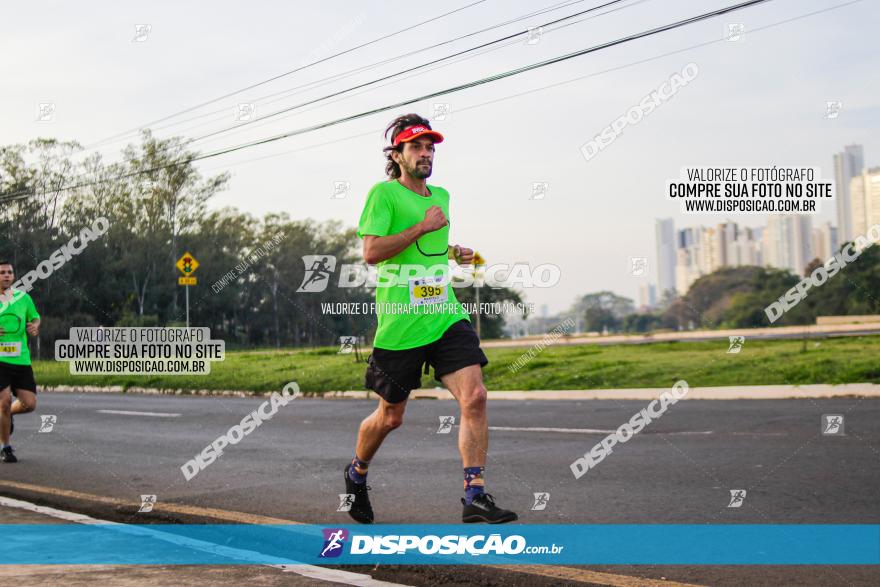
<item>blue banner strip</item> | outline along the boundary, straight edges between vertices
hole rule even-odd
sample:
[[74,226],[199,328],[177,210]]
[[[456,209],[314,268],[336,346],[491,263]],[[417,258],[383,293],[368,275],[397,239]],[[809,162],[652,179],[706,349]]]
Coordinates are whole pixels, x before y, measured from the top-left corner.
[[0,525],[0,542],[3,548],[2,564],[362,564],[582,564],[771,565],[880,564],[880,525],[745,525],[401,525],[341,526],[301,525],[199,525],[53,524],[49,525]]

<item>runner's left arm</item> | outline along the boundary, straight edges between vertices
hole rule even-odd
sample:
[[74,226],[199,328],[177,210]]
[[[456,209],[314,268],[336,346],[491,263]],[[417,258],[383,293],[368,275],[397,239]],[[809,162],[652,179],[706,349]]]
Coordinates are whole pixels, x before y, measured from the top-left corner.
[[26,330],[28,334],[35,337],[38,336],[41,318],[35,307],[31,298],[28,298],[28,305],[25,316]]

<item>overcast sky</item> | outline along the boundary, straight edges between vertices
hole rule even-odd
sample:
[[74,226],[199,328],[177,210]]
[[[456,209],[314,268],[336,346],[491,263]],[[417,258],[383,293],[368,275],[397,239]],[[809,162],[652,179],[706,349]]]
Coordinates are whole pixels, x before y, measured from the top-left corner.
[[[233,206],[256,215],[286,210],[293,218],[338,219],[355,226],[368,189],[384,176],[382,129],[398,113],[413,111],[430,117],[434,101],[450,104],[451,115],[433,125],[448,138],[437,150],[432,182],[451,193],[452,241],[476,248],[491,263],[555,263],[563,277],[555,288],[527,290],[526,299],[555,313],[568,307],[577,295],[609,288],[638,302],[638,285],[656,281],[654,226],[656,217],[675,217],[676,227],[718,224],[725,216],[684,216],[663,196],[665,180],[677,177],[682,166],[818,166],[831,179],[831,155],[850,142],[864,144],[866,165],[880,165],[877,53],[878,3],[866,0],[757,32],[757,28],[842,4],[847,0],[778,0],[496,82],[199,163],[204,173],[232,172],[230,186],[211,206]],[[413,25],[475,1],[449,3],[365,2],[30,2],[0,3],[0,124],[2,144],[22,143],[42,135],[88,145],[403,28],[405,33],[154,126],[157,135],[195,137],[233,125],[236,104],[255,102],[258,116],[411,67],[602,3],[584,1],[268,103],[263,97],[469,33],[547,7],[552,3],[488,0],[418,28]],[[545,29],[537,43],[518,42],[421,74],[349,95],[192,144],[203,152],[305,127],[398,102],[607,41],[734,3],[729,1],[625,1],[621,10],[556,30]],[[691,61],[700,67],[697,78],[588,162],[578,148]],[[729,23],[744,24],[744,39],[691,48],[724,37]],[[628,273],[631,256],[649,257],[649,276],[637,278]],[[55,103],[54,121],[37,122],[38,103]],[[335,181],[348,181],[352,186],[346,199],[331,199]],[[543,200],[530,200],[533,182],[549,182],[549,191]],[[117,160],[123,141],[101,145],[106,160]],[[824,118],[828,100],[843,102],[837,119]],[[750,227],[767,223],[763,216],[730,217]],[[837,223],[833,205],[826,205],[816,221]],[[137,24],[150,26],[147,35],[136,33]]]

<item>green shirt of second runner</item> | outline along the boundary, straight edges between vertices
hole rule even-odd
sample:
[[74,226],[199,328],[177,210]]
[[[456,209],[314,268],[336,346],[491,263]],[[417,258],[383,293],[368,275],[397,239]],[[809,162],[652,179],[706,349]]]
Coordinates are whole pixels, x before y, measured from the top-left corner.
[[40,318],[30,295],[22,291],[12,290],[11,301],[7,300],[6,307],[0,300],[0,327],[4,328],[4,333],[0,338],[0,362],[16,365],[31,365],[31,359],[29,351],[26,325],[31,322]]
[[[377,263],[378,282],[376,292],[378,327],[374,342],[375,347],[388,350],[404,350],[429,344],[439,339],[451,325],[463,319],[470,320],[467,313],[456,297],[451,283],[447,285],[448,298],[444,305],[439,305],[440,311],[430,306],[411,306],[408,279],[439,274],[436,270],[439,266],[446,266],[448,275],[448,241],[449,225],[424,235],[397,255]],[[422,196],[405,187],[396,180],[377,183],[370,191],[360,219],[357,235],[362,238],[366,235],[385,236],[399,233],[424,220],[425,212],[432,206],[439,206],[449,220],[449,193],[441,187],[428,185],[431,196]],[[390,278],[399,278],[394,286],[383,286]],[[410,272],[400,270],[406,265]]]

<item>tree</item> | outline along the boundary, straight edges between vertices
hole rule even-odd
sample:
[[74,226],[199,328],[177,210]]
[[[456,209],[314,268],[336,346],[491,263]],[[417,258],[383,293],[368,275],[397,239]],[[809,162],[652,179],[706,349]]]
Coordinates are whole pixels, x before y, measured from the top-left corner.
[[123,187],[115,193],[116,199],[111,205],[118,219],[131,230],[127,246],[121,251],[123,263],[130,275],[132,291],[135,295],[137,313],[142,316],[147,309],[149,289],[156,283],[150,306],[151,311],[173,315],[178,315],[177,290],[173,280],[176,275],[174,264],[183,252],[178,245],[181,235],[195,232],[199,221],[206,213],[206,202],[226,186],[229,176],[227,172],[204,180],[191,162],[196,153],[185,151],[181,138],[155,139],[149,130],[144,130],[140,146],[129,145],[124,150],[125,172],[121,180]]
[[603,291],[584,295],[575,302],[568,314],[582,317],[584,321],[584,326],[587,331],[618,331],[622,326],[624,317],[635,312],[635,307],[632,299],[617,295],[610,291]]
[[662,320],[660,316],[651,314],[629,314],[624,318],[622,326],[623,330],[627,332],[636,332],[643,333],[648,332],[657,328],[662,324]]

